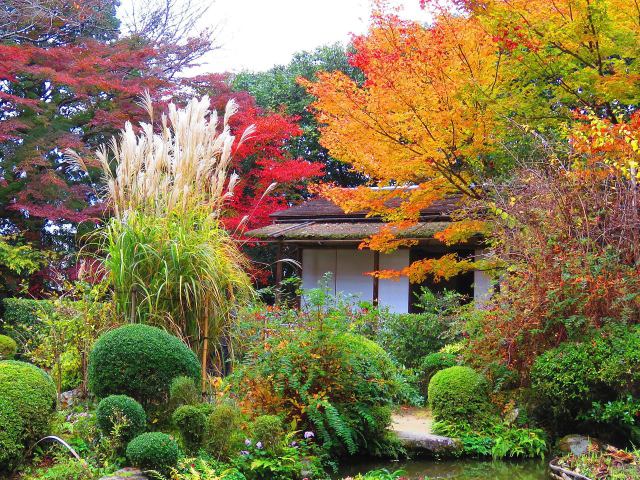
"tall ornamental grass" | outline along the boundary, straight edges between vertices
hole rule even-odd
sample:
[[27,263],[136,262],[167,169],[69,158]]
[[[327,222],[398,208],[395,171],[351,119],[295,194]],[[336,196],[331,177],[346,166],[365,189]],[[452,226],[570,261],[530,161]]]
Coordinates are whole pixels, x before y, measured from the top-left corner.
[[118,312],[132,321],[155,324],[176,332],[202,357],[203,391],[205,387],[207,366],[211,357],[218,358],[217,365],[221,367],[221,344],[227,336],[236,306],[252,296],[251,282],[246,272],[247,261],[235,241],[223,228],[221,220],[226,200],[232,195],[237,176],[228,174],[234,140],[227,122],[237,109],[235,101],[228,102],[223,120],[219,119],[216,112],[209,110],[209,98],[193,99],[181,110],[171,103],[154,131],[154,111],[149,97],[143,102],[148,111],[151,122],[141,124],[138,133],[129,122],[109,146],[97,152],[107,180],[108,196],[114,215],[101,233],[102,248],[106,255],[105,264],[112,283]]

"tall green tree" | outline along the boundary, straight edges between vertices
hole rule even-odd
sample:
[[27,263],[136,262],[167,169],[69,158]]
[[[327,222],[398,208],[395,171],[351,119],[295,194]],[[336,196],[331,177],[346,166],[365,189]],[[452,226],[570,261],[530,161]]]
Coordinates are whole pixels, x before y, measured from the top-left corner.
[[298,117],[303,134],[288,141],[288,147],[293,157],[300,157],[312,162],[321,162],[325,164],[325,180],[343,186],[355,186],[363,183],[365,177],[355,172],[346,164],[331,156],[319,142],[320,136],[318,122],[309,107],[316,98],[297,82],[301,78],[315,82],[318,72],[327,72],[340,71],[357,82],[362,82],[364,77],[360,69],[349,63],[349,49],[339,43],[323,46],[313,51],[304,51],[296,53],[289,64],[276,66],[265,72],[244,72],[237,74],[233,82],[233,88],[250,92],[262,108],[278,111],[283,109],[286,114]]

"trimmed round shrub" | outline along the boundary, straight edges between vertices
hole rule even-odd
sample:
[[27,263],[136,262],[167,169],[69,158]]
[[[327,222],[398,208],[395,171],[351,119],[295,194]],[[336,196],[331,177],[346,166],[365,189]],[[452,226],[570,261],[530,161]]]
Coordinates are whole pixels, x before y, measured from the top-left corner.
[[114,424],[118,422],[126,422],[126,426],[124,426],[120,432],[121,438],[125,442],[144,432],[146,425],[146,415],[142,406],[134,399],[125,395],[112,395],[105,398],[99,402],[96,412],[96,418],[97,424],[104,435],[110,436],[113,432]]
[[187,376],[198,380],[200,375],[200,364],[194,353],[178,338],[158,328],[141,324],[129,324],[105,333],[99,338],[89,356],[89,388],[97,397],[105,397],[112,394],[125,394],[144,404],[163,402],[167,398],[171,381],[178,376]]
[[488,385],[484,376],[469,367],[463,366],[453,366],[437,372],[432,378],[429,384],[428,391],[429,405],[436,420],[455,423],[461,421],[465,421],[473,424],[487,414],[490,409],[488,397]]
[[203,440],[206,426],[207,418],[205,414],[199,407],[192,405],[182,405],[175,410],[172,417],[173,422],[179,430],[186,446],[189,450],[194,451],[201,445]]
[[17,352],[17,344],[14,339],[8,336],[4,335],[0,335],[0,360],[9,360],[13,358]]
[[160,473],[167,473],[171,468],[176,466],[180,456],[179,448],[177,444],[169,435],[159,432],[150,432],[141,434],[132,440],[128,445],[126,451],[127,458],[132,465],[143,470],[154,470]]
[[0,361],[0,398],[6,400],[15,410],[22,420],[23,424],[23,444],[30,444],[48,434],[52,415],[55,410],[57,399],[57,392],[53,381],[47,373],[35,366],[24,362],[10,360]]
[[22,439],[23,425],[21,418],[8,400],[0,398],[0,473],[8,471],[17,466],[21,457],[23,449]]
[[193,405],[201,402],[202,398],[201,394],[199,391],[193,378],[185,376],[180,376],[173,379],[170,386],[170,391],[169,395],[171,403],[174,407],[178,407],[182,405]]

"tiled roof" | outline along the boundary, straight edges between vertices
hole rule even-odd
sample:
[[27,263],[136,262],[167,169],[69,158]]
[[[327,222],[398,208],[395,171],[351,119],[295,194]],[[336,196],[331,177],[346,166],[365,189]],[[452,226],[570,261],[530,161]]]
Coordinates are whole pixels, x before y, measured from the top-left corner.
[[[324,241],[360,241],[377,233],[385,225],[380,222],[334,222],[324,223],[308,221],[309,222],[285,223],[277,223],[247,232],[247,237],[264,240]],[[398,238],[425,239],[430,238],[437,232],[445,229],[450,222],[420,222],[413,226],[398,232]]]
[[[338,206],[329,200],[324,198],[315,198],[306,201],[300,204],[281,211],[276,212],[270,215],[277,222],[286,222],[295,221],[303,219],[308,220],[312,220],[331,219],[337,221],[348,219],[363,219],[367,216],[365,211],[351,213],[347,214]],[[459,199],[458,197],[451,197],[435,203],[421,212],[421,217],[426,217],[446,219],[452,213]],[[386,204],[390,207],[396,207],[400,205],[401,199],[396,197],[389,200]],[[366,219],[371,220],[375,221],[375,219]]]

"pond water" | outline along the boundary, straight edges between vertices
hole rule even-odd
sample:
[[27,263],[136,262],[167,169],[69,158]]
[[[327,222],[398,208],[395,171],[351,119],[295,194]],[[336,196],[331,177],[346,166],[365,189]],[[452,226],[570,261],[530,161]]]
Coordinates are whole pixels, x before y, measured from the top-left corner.
[[427,476],[430,480],[441,479],[470,480],[549,480],[549,476],[547,468],[547,461],[538,460],[534,461],[489,461],[466,459],[439,460],[433,459],[415,459],[391,462],[370,460],[354,463],[340,467],[339,478],[366,472],[370,470],[383,468],[389,471],[403,470],[403,475],[411,479],[420,479]]

